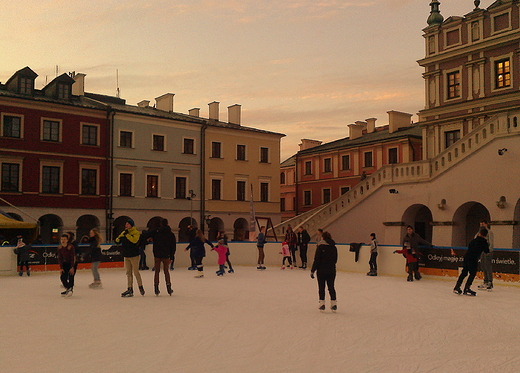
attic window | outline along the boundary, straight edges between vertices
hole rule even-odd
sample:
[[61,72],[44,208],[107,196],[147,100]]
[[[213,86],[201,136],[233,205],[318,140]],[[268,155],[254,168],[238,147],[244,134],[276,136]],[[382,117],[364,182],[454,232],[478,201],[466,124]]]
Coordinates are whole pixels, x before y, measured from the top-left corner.
[[460,43],[460,31],[459,29],[455,29],[457,30],[450,31],[446,33],[446,44],[447,46],[451,46],[456,45]]
[[33,91],[33,86],[34,82],[33,79],[26,77],[20,77],[20,82],[19,93],[31,95]]
[[58,83],[57,88],[57,98],[60,99],[68,100],[70,97],[70,85],[62,83]]
[[494,32],[498,32],[506,30],[510,28],[509,17],[509,13],[505,13],[498,15],[493,18],[493,26]]

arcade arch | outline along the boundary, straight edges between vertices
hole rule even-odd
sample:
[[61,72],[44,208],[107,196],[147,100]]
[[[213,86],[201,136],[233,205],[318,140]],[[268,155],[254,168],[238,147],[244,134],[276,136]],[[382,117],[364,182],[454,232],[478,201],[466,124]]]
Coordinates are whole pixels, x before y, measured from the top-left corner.
[[452,233],[452,245],[455,246],[465,247],[472,240],[479,229],[480,221],[485,220],[490,221],[490,214],[486,207],[478,202],[472,201],[465,203],[458,208],[454,214],[453,221],[454,223]]

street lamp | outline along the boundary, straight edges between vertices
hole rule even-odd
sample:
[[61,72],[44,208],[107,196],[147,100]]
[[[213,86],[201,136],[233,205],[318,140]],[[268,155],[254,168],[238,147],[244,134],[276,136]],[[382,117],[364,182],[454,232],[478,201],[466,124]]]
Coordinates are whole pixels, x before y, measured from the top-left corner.
[[193,198],[197,196],[196,195],[192,189],[191,189],[188,191],[189,195],[187,198],[190,200],[190,225],[193,225],[193,220],[192,216],[193,212]]

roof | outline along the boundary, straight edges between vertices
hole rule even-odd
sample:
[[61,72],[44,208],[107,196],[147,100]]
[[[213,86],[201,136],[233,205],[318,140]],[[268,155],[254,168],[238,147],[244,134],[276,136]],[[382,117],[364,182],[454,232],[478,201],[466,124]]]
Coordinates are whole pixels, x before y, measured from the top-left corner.
[[286,167],[294,166],[296,163],[296,154],[288,158],[280,164],[280,166],[281,168]]
[[340,139],[311,148],[299,151],[298,154],[311,154],[331,150],[342,148],[355,147],[384,142],[401,138],[422,138],[422,128],[418,125],[412,125],[414,126],[400,129],[392,133],[389,133],[388,128],[370,133],[365,133],[360,137],[352,140],[348,137]]
[[13,219],[10,218],[2,214],[0,214],[0,229],[33,229],[37,227],[37,223],[31,223],[20,221]]

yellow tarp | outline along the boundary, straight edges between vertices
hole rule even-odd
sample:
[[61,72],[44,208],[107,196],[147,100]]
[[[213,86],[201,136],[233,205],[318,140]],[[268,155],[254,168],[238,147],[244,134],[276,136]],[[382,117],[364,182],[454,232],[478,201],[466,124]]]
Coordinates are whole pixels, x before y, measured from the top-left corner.
[[0,229],[33,229],[37,227],[37,223],[32,223],[24,222],[9,218],[1,214],[0,215]]

